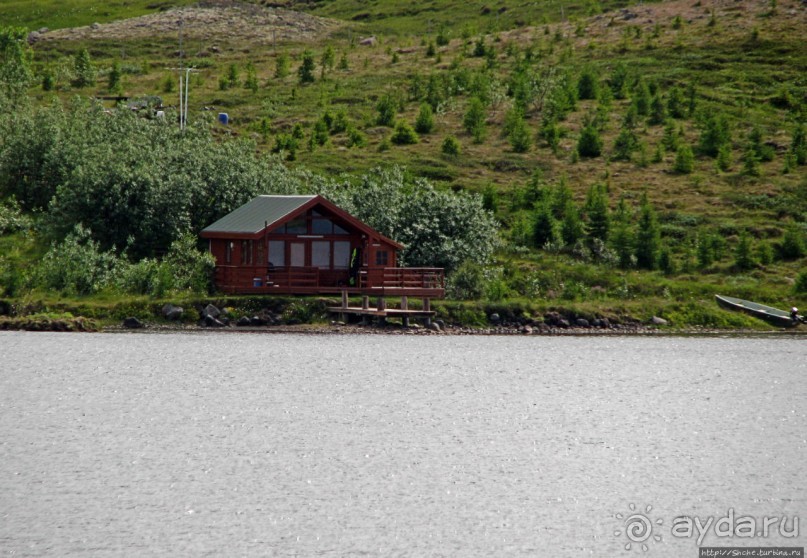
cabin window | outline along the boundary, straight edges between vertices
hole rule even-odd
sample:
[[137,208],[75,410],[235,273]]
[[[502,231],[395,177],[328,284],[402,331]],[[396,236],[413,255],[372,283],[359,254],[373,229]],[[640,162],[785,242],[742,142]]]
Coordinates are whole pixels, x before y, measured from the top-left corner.
[[376,253],[376,266],[388,266],[388,252],[385,250],[378,250]]
[[241,254],[240,260],[242,265],[252,264],[253,254],[253,240],[241,240]]
[[304,216],[301,218],[296,218],[290,221],[286,225],[286,234],[306,234],[308,231],[307,222]]
[[305,267],[305,244],[301,242],[289,242],[290,266],[293,267]]
[[269,241],[268,263],[269,267],[285,267],[286,263],[285,252],[285,241],[273,241]]
[[335,241],[333,248],[333,265],[334,269],[347,269],[350,264],[350,243],[346,241]]
[[332,234],[333,228],[333,224],[329,219],[323,218],[313,218],[312,221],[312,226],[311,230],[312,234],[323,235],[328,235]]
[[311,257],[312,261],[311,265],[314,267],[330,269],[331,265],[331,245],[330,241],[314,241],[311,245]]
[[234,243],[230,241],[226,241],[225,244],[225,263],[229,264],[232,263],[232,254],[234,247]]
[[333,234],[338,235],[345,235],[349,234],[347,230],[344,229],[338,225],[334,223],[333,226]]

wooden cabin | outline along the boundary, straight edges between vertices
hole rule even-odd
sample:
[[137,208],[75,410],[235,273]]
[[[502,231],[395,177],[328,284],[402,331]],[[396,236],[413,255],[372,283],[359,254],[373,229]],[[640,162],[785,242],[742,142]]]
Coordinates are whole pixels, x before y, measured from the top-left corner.
[[324,294],[341,293],[371,295],[442,297],[444,293],[444,274],[441,268],[397,268],[398,254],[403,246],[379,233],[321,196],[285,196],[263,195],[255,198],[204,229],[200,235],[209,240],[209,249],[216,259],[215,284],[219,290],[230,293],[251,294]]

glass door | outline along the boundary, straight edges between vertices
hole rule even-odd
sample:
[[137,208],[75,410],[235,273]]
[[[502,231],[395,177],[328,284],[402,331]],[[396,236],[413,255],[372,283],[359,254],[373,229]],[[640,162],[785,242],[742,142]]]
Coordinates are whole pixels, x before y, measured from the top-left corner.
[[289,265],[292,267],[305,267],[305,242],[289,242]]

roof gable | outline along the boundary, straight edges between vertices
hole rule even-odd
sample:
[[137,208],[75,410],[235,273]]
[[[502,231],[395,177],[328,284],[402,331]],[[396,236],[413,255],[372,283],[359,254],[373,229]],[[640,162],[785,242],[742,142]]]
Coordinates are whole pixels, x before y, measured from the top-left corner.
[[261,195],[251,200],[202,230],[202,235],[209,233],[256,234],[265,228],[297,212],[317,196],[287,196]]
[[271,229],[316,206],[321,206],[329,212],[342,219],[363,233],[390,245],[396,249],[403,249],[402,245],[386,237],[326,199],[318,195],[261,195],[251,200],[202,230],[200,234],[203,237],[220,237],[224,235],[258,235],[267,228]]

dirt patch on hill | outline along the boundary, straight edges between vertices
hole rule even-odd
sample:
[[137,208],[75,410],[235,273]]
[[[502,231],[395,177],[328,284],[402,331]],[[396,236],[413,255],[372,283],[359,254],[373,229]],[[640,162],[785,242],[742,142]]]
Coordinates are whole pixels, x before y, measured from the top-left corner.
[[267,45],[277,41],[307,42],[323,38],[344,25],[340,22],[280,8],[269,8],[256,5],[224,0],[202,2],[194,6],[176,8],[164,12],[108,23],[51,31],[41,35],[37,40],[44,41],[99,40],[134,40],[161,37],[178,37],[181,27],[183,38],[190,40],[206,40],[223,39],[243,41],[258,45]]

